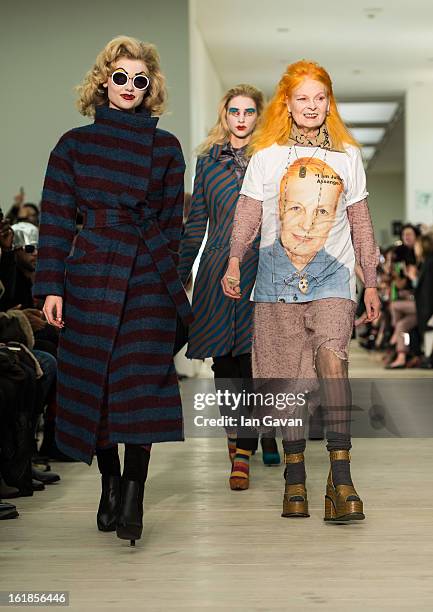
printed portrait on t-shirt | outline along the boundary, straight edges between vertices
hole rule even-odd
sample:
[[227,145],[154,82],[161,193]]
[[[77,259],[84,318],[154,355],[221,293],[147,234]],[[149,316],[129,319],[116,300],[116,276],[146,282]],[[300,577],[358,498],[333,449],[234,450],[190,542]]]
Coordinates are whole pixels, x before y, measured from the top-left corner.
[[324,247],[330,231],[335,222],[338,207],[344,188],[343,181],[336,171],[322,160],[304,157],[297,160],[288,167],[280,183],[279,202],[280,240],[284,250],[294,267],[300,270],[309,264],[320,250]]

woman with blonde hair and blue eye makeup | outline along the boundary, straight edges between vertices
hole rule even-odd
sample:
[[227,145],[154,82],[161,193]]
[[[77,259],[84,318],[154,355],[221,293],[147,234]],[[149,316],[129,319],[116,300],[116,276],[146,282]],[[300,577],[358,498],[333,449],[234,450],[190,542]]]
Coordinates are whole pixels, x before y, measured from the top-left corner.
[[[314,62],[300,61],[287,66],[251,143],[252,155],[241,190],[234,223],[229,264],[222,281],[225,295],[237,301],[242,283],[242,264],[246,250],[261,229],[258,270],[252,299],[254,303],[253,376],[272,387],[289,391],[298,388],[308,391],[308,402],[319,387],[327,428],[327,448],[330,454],[330,467],[325,496],[325,520],[339,522],[364,519],[363,502],[353,486],[350,470],[350,447],[351,394],[348,378],[348,349],[353,329],[356,300],[355,262],[359,262],[365,286],[365,320],[374,321],[379,317],[380,303],[376,289],[378,256],[367,201],[366,178],[359,147],[339,116],[330,77],[326,70]],[[305,437],[303,425],[284,425],[284,417],[302,415],[302,407],[288,405],[280,414],[286,467],[282,517],[309,517],[304,461]]]
[[[234,392],[241,381],[251,379],[252,305],[248,299],[253,285],[257,266],[258,240],[251,245],[242,264],[242,298],[236,303],[224,296],[220,284],[220,279],[227,265],[234,212],[249,159],[247,148],[263,109],[264,101],[262,93],[250,84],[240,84],[228,90],[219,103],[217,121],[198,151],[198,157],[190,212],[181,241],[179,270],[182,281],[186,284],[203,241],[208,223],[208,233],[195,281],[192,306],[195,319],[190,327],[187,357],[201,359],[212,357],[216,385],[223,390],[229,385],[234,385]],[[279,464],[280,458],[272,431],[270,436],[262,439],[263,460],[266,465]],[[237,428],[226,428],[229,456],[232,463],[236,452]],[[257,431],[245,442],[252,451],[257,447]],[[231,414],[229,405],[222,408]]]

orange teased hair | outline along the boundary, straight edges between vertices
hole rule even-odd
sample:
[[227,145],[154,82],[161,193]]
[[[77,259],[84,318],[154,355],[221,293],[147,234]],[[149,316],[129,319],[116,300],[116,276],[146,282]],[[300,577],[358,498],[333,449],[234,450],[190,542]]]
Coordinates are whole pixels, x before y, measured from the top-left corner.
[[301,84],[307,78],[318,81],[326,87],[329,97],[329,114],[326,120],[326,124],[333,148],[342,149],[348,144],[360,146],[350,133],[339,115],[330,77],[327,71],[316,63],[311,61],[302,60],[288,66],[279,82],[274,95],[264,111],[250,144],[250,150],[252,154],[275,143],[285,145],[288,141],[292,125],[292,119],[288,114],[285,97],[290,98],[292,94]]

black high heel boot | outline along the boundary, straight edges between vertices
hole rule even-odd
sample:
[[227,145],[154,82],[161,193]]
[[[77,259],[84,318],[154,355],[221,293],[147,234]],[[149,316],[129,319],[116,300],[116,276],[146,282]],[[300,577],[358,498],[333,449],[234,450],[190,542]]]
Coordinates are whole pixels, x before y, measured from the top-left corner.
[[105,448],[98,448],[96,452],[98,467],[101,474],[101,479],[102,491],[97,516],[97,525],[99,530],[105,532],[115,531],[120,509],[120,463],[117,446]]
[[140,481],[126,480],[123,475],[121,485],[121,507],[116,529],[117,537],[121,539],[130,540],[130,545],[135,547],[135,541],[141,538],[143,526],[142,520],[143,512],[144,482]]
[[144,488],[147,476],[150,457],[150,450],[141,446],[132,444],[125,444],[124,470],[121,481],[121,505],[119,517],[117,525],[117,536],[121,539],[130,540],[131,546],[135,546],[135,540],[140,539],[143,527],[142,521],[143,513],[143,508]]
[[120,507],[120,481],[121,483],[120,475],[102,475],[101,477],[102,491],[97,516],[97,525],[99,530],[105,532],[115,531],[119,515]]

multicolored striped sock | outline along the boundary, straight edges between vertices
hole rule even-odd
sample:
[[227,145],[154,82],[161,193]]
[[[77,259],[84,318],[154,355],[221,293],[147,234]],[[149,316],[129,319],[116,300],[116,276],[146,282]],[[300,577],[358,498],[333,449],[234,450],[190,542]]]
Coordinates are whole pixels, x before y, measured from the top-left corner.
[[227,436],[227,444],[229,456],[231,462],[232,464],[236,453],[236,446],[237,438],[235,437],[231,437]]
[[236,448],[236,453],[234,457],[231,475],[229,476],[232,478],[242,478],[249,479],[249,459],[252,455],[252,451],[240,449]]

